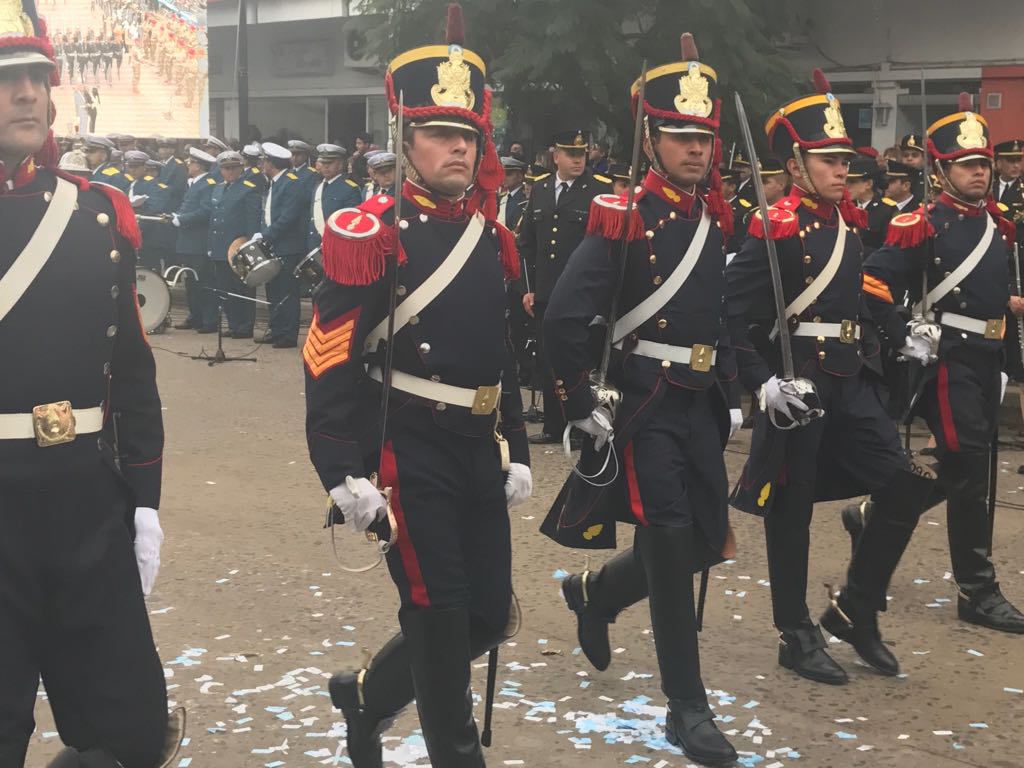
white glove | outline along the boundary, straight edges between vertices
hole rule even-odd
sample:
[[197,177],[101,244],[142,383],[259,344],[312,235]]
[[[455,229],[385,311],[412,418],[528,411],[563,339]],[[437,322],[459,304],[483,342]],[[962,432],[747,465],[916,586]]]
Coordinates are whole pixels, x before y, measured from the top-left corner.
[[508,475],[505,485],[505,491],[508,508],[512,508],[521,504],[530,498],[532,494],[532,473],[528,466],[517,463],[511,463],[508,471]]
[[164,537],[159,521],[157,510],[140,506],[135,512],[134,522],[136,532],[134,544],[134,549],[141,581],[143,595],[150,595],[156,580],[160,565],[160,551]]
[[[799,421],[799,415],[808,410],[807,406],[798,395],[790,387],[782,388],[782,381],[775,375],[765,382],[758,391],[759,406],[763,412],[770,410],[783,415],[792,422]],[[796,414],[790,409],[796,409]]]
[[731,439],[741,427],[743,422],[743,413],[740,408],[729,409],[730,425],[729,439]]
[[256,232],[251,238],[249,242],[258,242],[262,240],[263,236],[261,232]]
[[386,500],[377,488],[366,478],[355,478],[348,476],[345,483],[336,487],[329,492],[343,515],[347,526],[351,525],[354,531],[361,533],[366,531],[369,526],[386,515]]
[[613,430],[610,413],[605,408],[598,406],[584,419],[572,421],[571,425],[590,435],[595,438],[595,448],[600,451],[613,434]]
[[1008,382],[1008,375],[1004,372],[1000,372],[1001,387],[1000,392],[1000,404],[1003,402],[1005,395]]
[[914,360],[926,366],[934,362],[936,358],[932,351],[932,346],[929,340],[922,336],[916,336],[912,335],[906,337],[906,344],[898,351],[901,355],[908,359]]
[[175,214],[172,214],[172,222],[173,226],[181,228],[179,217],[177,213],[173,213]]

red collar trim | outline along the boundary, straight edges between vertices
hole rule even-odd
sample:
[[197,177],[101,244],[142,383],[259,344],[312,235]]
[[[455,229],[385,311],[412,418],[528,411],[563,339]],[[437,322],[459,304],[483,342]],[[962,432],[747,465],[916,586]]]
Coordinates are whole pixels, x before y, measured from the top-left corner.
[[941,192],[939,202],[948,207],[965,216],[980,216],[987,211],[984,204],[974,205],[965,202],[945,192]]
[[466,204],[467,200],[465,196],[454,202],[441,197],[435,193],[407,179],[403,183],[403,197],[422,213],[430,216],[448,219],[460,219],[466,217]]
[[795,212],[802,208],[826,221],[830,221],[836,209],[835,205],[824,202],[819,198],[794,184],[790,195],[786,196],[777,203],[775,207]]
[[37,166],[33,158],[29,155],[18,167],[12,176],[8,176],[6,166],[0,162],[0,196],[10,190],[8,189],[17,189],[26,186],[34,180],[36,175]]
[[643,181],[643,189],[647,192],[654,195],[685,214],[690,215],[697,197],[695,192],[689,192],[682,189],[662,175],[651,169]]

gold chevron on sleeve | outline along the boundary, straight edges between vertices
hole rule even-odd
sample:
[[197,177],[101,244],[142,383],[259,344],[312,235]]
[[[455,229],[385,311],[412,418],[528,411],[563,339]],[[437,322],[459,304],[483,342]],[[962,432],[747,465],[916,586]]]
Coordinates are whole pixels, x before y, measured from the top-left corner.
[[315,312],[303,350],[303,359],[310,374],[317,379],[329,369],[347,362],[350,358],[352,341],[359,312],[357,308],[321,326],[319,313]]

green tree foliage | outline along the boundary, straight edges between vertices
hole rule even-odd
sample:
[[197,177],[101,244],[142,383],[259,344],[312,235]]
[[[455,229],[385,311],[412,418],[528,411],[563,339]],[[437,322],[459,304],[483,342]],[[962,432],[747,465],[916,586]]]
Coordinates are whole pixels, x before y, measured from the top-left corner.
[[[739,90],[751,119],[760,120],[775,106],[809,86],[808,73],[791,71],[784,48],[778,45],[784,34],[799,35],[806,29],[805,0],[463,0],[468,46],[480,53],[489,64],[489,79],[499,92],[508,112],[510,130],[517,135],[535,134],[534,147],[543,149],[548,131],[584,123],[598,128],[625,152],[632,135],[627,95],[646,58],[651,67],[680,58],[679,37],[682,32],[693,32],[703,60],[717,70],[722,89],[724,134],[737,137],[732,93]],[[370,45],[381,51],[382,58],[418,45],[443,42],[446,0],[364,0],[363,11],[380,15],[379,22],[369,31]]]

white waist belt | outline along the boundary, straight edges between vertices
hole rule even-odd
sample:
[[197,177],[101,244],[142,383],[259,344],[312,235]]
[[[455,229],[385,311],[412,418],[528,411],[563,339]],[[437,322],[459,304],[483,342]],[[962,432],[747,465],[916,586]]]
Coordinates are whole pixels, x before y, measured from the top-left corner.
[[[690,365],[693,354],[693,347],[676,346],[640,339],[629,353],[660,360],[665,360],[685,365]],[[715,349],[699,344],[698,358],[701,365],[707,365],[707,368],[715,364],[717,353]],[[622,341],[615,344],[617,349],[622,349]],[[706,355],[710,349],[710,360]]]
[[[474,389],[455,386],[419,377],[397,370],[392,370],[391,383],[394,388],[411,395],[443,404],[452,405],[471,409],[474,415],[485,415],[491,413],[497,408],[501,394],[501,385],[484,386]],[[383,376],[380,367],[369,368],[368,375],[376,381],[382,382]]]
[[851,321],[844,321],[840,323],[806,322],[802,322],[790,333],[794,337],[822,337],[828,339],[838,339],[846,343],[851,343],[861,338],[861,328],[859,324]]
[[[36,430],[37,420],[33,413],[0,414],[0,440],[21,439],[34,439],[38,437]],[[73,410],[74,426],[74,434],[79,435],[95,433],[101,431],[103,424],[103,406],[98,406],[93,408]],[[68,439],[60,442],[68,442]]]
[[950,312],[940,312],[939,317],[940,325],[980,335],[988,339],[1002,339],[1004,328],[1004,317],[987,320],[974,318]]

